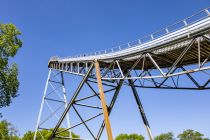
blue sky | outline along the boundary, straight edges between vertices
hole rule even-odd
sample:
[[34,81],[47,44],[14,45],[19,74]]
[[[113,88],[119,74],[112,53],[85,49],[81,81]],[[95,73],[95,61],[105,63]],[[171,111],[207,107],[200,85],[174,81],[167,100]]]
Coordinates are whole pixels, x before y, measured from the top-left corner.
[[[188,16],[200,10],[210,6],[210,1],[204,0],[178,0],[174,1],[164,0],[105,0],[73,0],[20,0],[16,1],[12,0],[1,1],[0,16],[0,23],[14,23],[22,32],[21,38],[23,41],[23,46],[13,60],[18,64],[20,73],[19,78],[20,82],[19,97],[13,100],[11,106],[0,110],[2,111],[4,118],[11,122],[18,128],[21,136],[28,130],[34,130],[48,71],[47,64],[50,57],[55,55],[62,56],[67,56],[100,50],[113,47],[117,45],[131,41],[153,32]],[[166,90],[148,89],[139,89],[140,95],[151,126],[153,134],[157,135],[161,133],[171,131],[177,134],[189,128],[199,131],[210,137],[209,129],[210,123],[210,112],[209,108],[210,104],[210,96],[209,91]],[[114,112],[111,117],[114,136],[120,133],[137,133],[142,134],[147,137],[145,130],[134,101],[133,97],[129,95],[129,91],[125,89],[120,96]],[[74,81],[78,81],[76,77]],[[73,83],[72,86],[77,86]],[[82,134],[82,132],[77,133]]]

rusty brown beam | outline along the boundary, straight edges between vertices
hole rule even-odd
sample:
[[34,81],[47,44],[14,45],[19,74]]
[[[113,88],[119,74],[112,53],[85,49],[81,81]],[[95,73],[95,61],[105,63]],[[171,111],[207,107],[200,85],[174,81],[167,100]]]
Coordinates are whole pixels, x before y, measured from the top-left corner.
[[101,103],[103,111],[104,118],[107,134],[108,140],[113,140],[113,138],[111,126],[108,114],[108,110],[107,108],[106,101],[104,93],[104,91],[102,83],[100,69],[99,63],[96,59],[94,63],[95,64],[96,76],[98,84],[99,93],[100,95]]

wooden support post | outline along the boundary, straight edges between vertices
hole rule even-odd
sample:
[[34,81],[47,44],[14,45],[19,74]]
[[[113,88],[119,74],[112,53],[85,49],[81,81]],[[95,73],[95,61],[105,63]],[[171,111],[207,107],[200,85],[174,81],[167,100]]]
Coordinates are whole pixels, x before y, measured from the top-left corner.
[[97,60],[95,60],[95,64],[96,76],[98,84],[99,92],[101,100],[101,103],[103,110],[104,119],[107,133],[108,139],[109,140],[113,140],[112,132],[110,123],[108,115],[107,105],[106,104],[106,100],[104,95],[104,91],[103,89],[101,77],[100,68],[99,64]]

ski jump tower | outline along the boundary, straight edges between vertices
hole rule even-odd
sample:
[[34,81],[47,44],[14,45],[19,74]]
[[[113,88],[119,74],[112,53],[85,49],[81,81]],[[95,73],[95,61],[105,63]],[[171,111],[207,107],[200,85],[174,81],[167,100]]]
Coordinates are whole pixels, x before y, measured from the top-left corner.
[[[56,57],[51,58],[48,65],[49,73],[46,84],[36,127],[36,133],[34,139],[39,135],[41,135],[39,130],[45,129],[54,128],[49,139],[59,138],[68,139],[79,139],[71,137],[71,131],[82,125],[94,140],[99,140],[105,127],[108,140],[113,140],[111,125],[109,118],[113,109],[122,86],[128,86],[133,94],[142,119],[148,134],[150,140],[153,140],[153,138],[149,123],[147,119],[139,96],[137,92],[137,88],[179,89],[202,90],[210,89],[210,61],[210,7],[203,10],[183,20],[179,21],[174,24],[154,33],[132,42],[113,48],[88,54],[64,58]],[[67,102],[64,77],[69,74],[83,77],[74,93],[67,93],[72,96]],[[88,118],[84,118],[84,113],[90,115],[88,109],[97,110],[98,112]],[[90,122],[95,120],[99,126],[97,130],[91,128]],[[84,86],[90,90],[81,97],[81,91]],[[70,122],[71,117],[77,117],[80,122],[76,123]],[[54,124],[50,120],[51,116],[58,119]],[[44,110],[45,105],[51,113],[47,115]],[[63,136],[62,134],[68,131],[70,132],[70,136]],[[93,105],[97,99],[99,106]],[[79,106],[85,108],[83,111],[79,110]],[[107,99],[108,94],[112,97]],[[43,126],[47,123],[46,127]]]

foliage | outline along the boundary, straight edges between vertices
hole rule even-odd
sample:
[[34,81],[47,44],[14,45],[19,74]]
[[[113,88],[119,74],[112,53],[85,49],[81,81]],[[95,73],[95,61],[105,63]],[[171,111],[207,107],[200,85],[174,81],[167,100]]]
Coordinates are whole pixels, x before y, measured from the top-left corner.
[[[51,130],[42,130],[37,133],[37,135],[36,140],[43,140],[42,135],[45,139],[49,139],[49,138],[52,133],[53,129],[49,129]],[[27,132],[26,132],[21,140],[32,140],[34,136],[35,132],[29,131]],[[70,133],[71,132],[67,131],[65,132],[60,134],[59,136],[68,137]],[[79,138],[79,136],[72,132],[72,137],[75,138]],[[65,129],[64,128],[61,128],[57,131],[61,131]],[[60,138],[56,138],[53,140],[61,140]]]
[[20,39],[17,37],[22,33],[12,24],[0,24],[0,108],[7,106],[9,106],[11,102],[11,99],[17,96],[17,93],[19,85],[18,78],[17,80],[18,72],[17,66],[15,63],[11,64],[9,64],[9,58],[14,57],[16,54],[18,50],[22,45],[22,43]]
[[142,135],[134,134],[129,134],[131,135],[125,134],[121,134],[119,135],[114,139],[117,140],[144,140],[144,137]]
[[169,133],[160,134],[160,135],[155,137],[154,139],[157,140],[175,140],[174,136],[172,132],[167,132]]
[[34,134],[34,132],[30,131],[29,131],[25,133],[22,139],[23,140],[33,140]]
[[[182,133],[177,136],[178,140],[210,140],[210,139],[206,138],[203,138],[204,135],[196,131],[192,130],[187,130]],[[144,137],[142,135],[132,134],[131,135],[127,134],[122,134],[118,135],[115,139],[116,140],[144,140]],[[161,134],[160,135],[155,137],[154,140],[175,140],[175,138],[172,132],[170,132]]]
[[179,138],[181,140],[210,140],[207,138],[203,138],[204,135],[196,131],[192,130],[188,129],[190,130],[186,130],[181,134],[179,134],[177,138]]
[[[33,140],[35,132],[30,131],[26,132],[22,138],[18,137],[17,134],[18,131],[15,129],[13,125],[5,120],[1,121],[0,122],[0,140]],[[40,131],[37,133],[37,137],[36,140],[43,140],[42,135],[45,139],[49,139],[49,138],[52,133],[53,129],[49,129],[51,130],[44,130]],[[68,132],[70,131],[65,131],[65,132],[60,134],[59,136],[61,136],[68,137],[70,133]],[[75,138],[79,138],[79,136],[72,132],[72,137]],[[61,128],[57,131],[61,131],[65,129],[64,128]],[[55,138],[57,139],[53,139],[56,140],[62,140],[59,138]]]
[[5,120],[4,120],[0,122],[0,139],[3,140],[19,140],[19,137],[17,135],[17,131],[12,124],[8,122]]
[[[17,132],[18,132],[14,127],[12,124],[5,120],[1,121],[0,122],[0,140],[33,140],[35,132],[30,131],[26,132],[22,138],[18,137]],[[185,130],[183,133],[179,134],[177,138],[180,140],[210,140],[210,139],[206,138],[204,138],[204,135],[196,131],[192,130]],[[117,140],[144,140],[144,138],[142,135],[134,134],[120,134],[114,139]],[[37,133],[37,137],[36,140],[38,140],[49,139],[49,138],[52,133],[53,129],[49,129],[51,130],[42,130]],[[170,133],[166,133],[160,134],[161,135],[155,137],[155,140],[175,140],[173,133],[169,132]],[[70,133],[68,132],[70,131],[66,131],[62,133],[58,136],[68,137]],[[79,136],[72,132],[72,137],[75,138],[79,138]],[[58,132],[64,130],[64,128],[59,128]],[[56,138],[53,140],[63,140],[60,138]],[[42,137],[43,135],[43,139]]]

